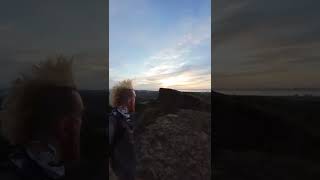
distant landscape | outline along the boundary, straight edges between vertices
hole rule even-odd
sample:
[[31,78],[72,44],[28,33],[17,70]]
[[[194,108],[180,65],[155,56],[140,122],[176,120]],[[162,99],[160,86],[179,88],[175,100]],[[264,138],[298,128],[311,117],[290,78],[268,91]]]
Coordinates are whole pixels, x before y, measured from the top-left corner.
[[266,96],[320,96],[320,89],[310,88],[298,88],[294,89],[218,89],[214,91],[229,95],[247,95]]
[[[182,92],[170,89],[161,89],[157,91],[137,91],[137,129],[135,134],[138,160],[138,179],[208,179],[210,175],[210,160],[212,155],[213,177],[217,179],[271,179],[267,177],[272,175],[272,179],[318,179],[320,175],[318,168],[320,164],[320,135],[319,131],[320,125],[319,118],[320,97],[312,96],[271,96],[227,95],[216,92]],[[108,97],[108,91],[80,91],[87,108],[82,129],[82,156],[90,165],[90,174],[102,174],[106,172],[105,159],[101,158],[106,156],[107,150],[105,132],[107,114],[111,108],[107,105]],[[1,152],[5,154],[5,148],[1,148]],[[213,149],[211,150],[211,141]]]
[[318,168],[320,165],[320,135],[319,131],[320,125],[319,121],[320,117],[319,109],[320,105],[320,97],[306,96],[252,96],[226,95],[219,93],[213,92],[212,96],[213,108],[212,114],[213,116],[213,158],[213,177],[217,179],[226,179],[224,180],[239,179],[253,180],[258,179],[271,179],[275,180],[288,179],[320,179],[320,174]]

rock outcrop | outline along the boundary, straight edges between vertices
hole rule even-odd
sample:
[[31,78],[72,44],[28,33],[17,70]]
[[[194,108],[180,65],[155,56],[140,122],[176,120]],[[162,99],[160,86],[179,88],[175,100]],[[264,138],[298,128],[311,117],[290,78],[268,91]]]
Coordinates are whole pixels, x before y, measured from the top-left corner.
[[210,178],[210,136],[211,132],[210,127],[211,116],[210,109],[210,105],[202,101],[198,98],[175,90],[161,88],[159,91],[159,96],[156,104],[152,104],[152,107],[147,107],[142,113],[139,120],[142,124],[137,131],[136,138],[136,145],[138,165],[137,170],[138,179],[145,180],[168,179],[172,180],[189,179],[205,180]]
[[159,92],[158,100],[162,110],[166,112],[175,112],[179,109],[190,109],[209,112],[210,110],[211,112],[211,105],[201,100],[201,99],[186,93],[182,92],[172,89],[161,88],[160,87]]

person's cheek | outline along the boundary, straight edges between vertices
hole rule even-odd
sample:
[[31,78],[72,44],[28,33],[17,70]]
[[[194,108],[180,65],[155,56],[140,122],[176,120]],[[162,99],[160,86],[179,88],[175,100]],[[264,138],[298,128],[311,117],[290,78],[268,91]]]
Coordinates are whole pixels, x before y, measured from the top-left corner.
[[81,121],[80,121],[77,119],[73,119],[73,121],[69,121],[67,131],[67,135],[63,141],[64,147],[64,155],[66,160],[75,160],[79,158],[80,156],[80,133]]
[[82,123],[82,119],[80,117],[76,119],[75,122],[75,129],[79,131],[80,131]]
[[133,111],[134,113],[135,111],[135,99],[133,99],[132,107]]
[[135,99],[133,99],[132,102],[131,106],[132,110],[132,112],[135,112]]

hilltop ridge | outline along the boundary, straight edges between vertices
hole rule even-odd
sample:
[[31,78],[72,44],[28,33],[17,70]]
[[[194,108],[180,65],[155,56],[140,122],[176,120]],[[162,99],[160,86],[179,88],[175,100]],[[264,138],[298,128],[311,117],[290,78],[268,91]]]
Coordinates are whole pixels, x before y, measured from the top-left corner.
[[138,166],[138,178],[143,179],[170,179],[175,180],[182,179],[210,179],[210,136],[211,132],[210,125],[211,116],[210,111],[210,104],[191,93],[182,92],[172,89],[160,88],[159,93],[157,98],[152,100],[148,103],[139,106],[139,115],[137,121],[137,127],[135,137],[137,150]]

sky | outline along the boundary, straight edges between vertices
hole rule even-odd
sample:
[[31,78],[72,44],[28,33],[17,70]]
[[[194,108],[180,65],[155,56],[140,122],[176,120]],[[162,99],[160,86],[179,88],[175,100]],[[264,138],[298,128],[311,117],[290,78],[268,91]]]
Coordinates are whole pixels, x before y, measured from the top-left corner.
[[[19,73],[29,71],[32,65],[50,56],[60,53],[67,55],[75,55],[75,77],[81,89],[106,89],[109,78],[111,87],[116,81],[128,78],[133,79],[138,89],[156,89],[160,87],[169,87],[177,89],[210,89],[211,80],[215,89],[261,89],[284,88],[320,88],[320,60],[320,12],[317,8],[320,4],[317,0],[309,0],[305,1],[297,0],[217,0],[213,1],[212,18],[210,14],[210,0],[170,0],[110,0],[108,13],[106,0],[70,0],[66,1],[36,0],[21,1],[17,0],[2,0],[0,8],[0,89],[8,87],[10,82],[17,77]],[[107,38],[107,17],[109,12],[109,44]],[[109,60],[106,50],[109,46]],[[211,38],[211,21],[213,26]],[[110,69],[105,68],[109,65]]]
[[70,0],[66,1],[50,0],[30,0],[26,1],[14,0],[2,0],[0,7],[0,89],[8,88],[11,81],[18,77],[20,73],[29,72],[32,64],[40,62],[50,56],[54,56],[58,54],[63,54],[67,56],[74,56],[74,69],[75,79],[80,89],[107,89],[107,62],[107,14],[107,0]]
[[126,79],[132,79],[136,90],[157,90],[161,87],[170,88],[181,90],[188,90],[211,89],[211,1],[209,0],[137,0],[109,0],[109,82],[110,88],[119,81]]
[[290,89],[294,88],[301,89],[320,89],[320,84],[320,10],[319,12],[320,1],[314,0],[308,0],[304,1],[300,0],[244,0],[240,1],[236,0],[215,0],[213,3],[213,35],[212,39],[213,69],[213,89]]

